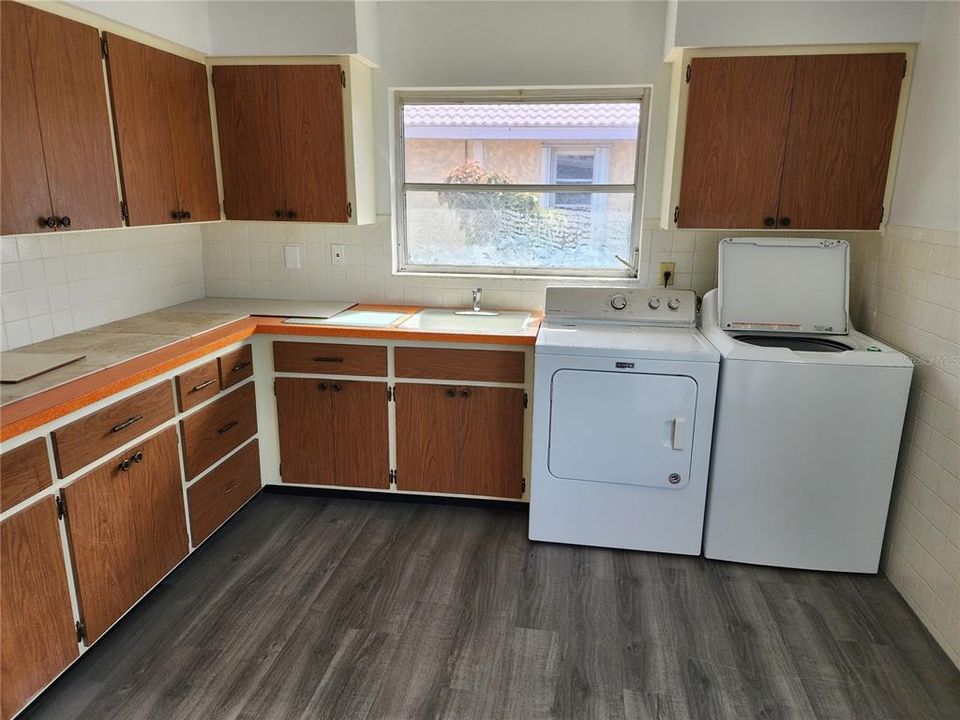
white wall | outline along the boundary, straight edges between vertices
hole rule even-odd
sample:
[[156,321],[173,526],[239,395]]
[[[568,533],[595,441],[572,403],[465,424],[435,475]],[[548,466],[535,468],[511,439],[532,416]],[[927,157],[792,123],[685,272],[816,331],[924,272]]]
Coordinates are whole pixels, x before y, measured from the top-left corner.
[[650,131],[652,140],[647,158],[646,215],[656,214],[659,208],[670,70],[661,61],[666,3],[588,2],[520,2],[386,2],[380,4],[380,36],[382,68],[374,73],[375,130],[377,149],[377,213],[390,213],[390,195],[388,128],[392,112],[387,88],[406,87],[432,87],[653,84],[654,88]]
[[960,5],[956,2],[931,2],[926,4],[922,35],[916,59],[893,197],[890,219],[891,224],[960,231],[960,79]]
[[152,0],[69,0],[68,4],[93,12],[101,16],[199,51],[205,53],[210,52],[210,28],[208,10],[208,2],[187,0],[175,2]]
[[920,37],[924,2],[852,1],[840,2],[768,1],[762,2],[736,1],[678,0],[672,39],[668,25],[665,55],[674,47],[728,47],[768,45],[840,44],[899,42],[916,42]]

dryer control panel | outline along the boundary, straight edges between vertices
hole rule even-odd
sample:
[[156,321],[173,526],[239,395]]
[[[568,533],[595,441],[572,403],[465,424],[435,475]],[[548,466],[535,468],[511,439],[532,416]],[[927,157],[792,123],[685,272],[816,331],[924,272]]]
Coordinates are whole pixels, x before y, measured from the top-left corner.
[[559,321],[602,321],[649,326],[686,327],[695,327],[697,299],[694,291],[669,288],[649,288],[602,286],[585,287],[546,287],[544,316],[546,320]]

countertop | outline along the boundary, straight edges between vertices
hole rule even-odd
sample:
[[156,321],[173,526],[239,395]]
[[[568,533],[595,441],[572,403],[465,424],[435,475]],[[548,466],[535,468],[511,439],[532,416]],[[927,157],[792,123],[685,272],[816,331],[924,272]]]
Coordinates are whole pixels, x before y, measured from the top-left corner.
[[86,357],[79,361],[20,383],[0,385],[0,440],[6,440],[75,410],[257,333],[286,335],[428,341],[479,344],[531,345],[535,343],[541,317],[533,312],[535,320],[526,330],[516,333],[463,333],[404,329],[397,326],[421,307],[358,304],[355,309],[389,310],[403,313],[402,317],[387,327],[379,328],[325,325],[284,324],[284,318],[309,316],[351,307],[352,303],[313,303],[306,301],[204,298],[15,349],[23,353],[83,353]]

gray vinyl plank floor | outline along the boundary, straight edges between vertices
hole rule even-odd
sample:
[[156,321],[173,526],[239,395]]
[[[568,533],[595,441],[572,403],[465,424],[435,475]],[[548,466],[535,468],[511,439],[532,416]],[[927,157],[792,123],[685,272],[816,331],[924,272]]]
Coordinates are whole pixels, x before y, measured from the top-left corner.
[[26,711],[24,718],[220,719],[405,718],[725,719],[729,718],[960,719],[960,674],[885,578],[781,570],[715,562],[694,558],[528,542],[526,514],[519,510],[261,494],[193,555]]

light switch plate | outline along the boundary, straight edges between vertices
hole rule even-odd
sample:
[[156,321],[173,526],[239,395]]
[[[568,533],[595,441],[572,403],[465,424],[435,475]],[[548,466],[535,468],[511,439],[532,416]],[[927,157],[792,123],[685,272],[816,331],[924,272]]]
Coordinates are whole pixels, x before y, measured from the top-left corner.
[[297,270],[301,269],[301,265],[300,250],[299,246],[285,246],[284,249],[285,267],[289,270]]
[[344,251],[344,246],[341,244],[331,244],[331,264],[341,266],[346,265]]

